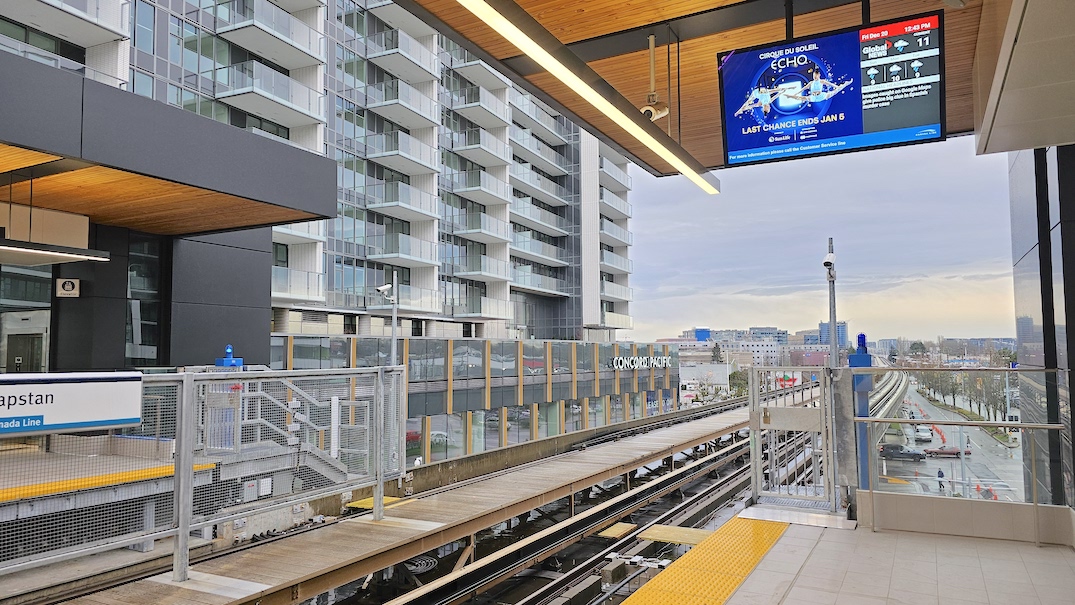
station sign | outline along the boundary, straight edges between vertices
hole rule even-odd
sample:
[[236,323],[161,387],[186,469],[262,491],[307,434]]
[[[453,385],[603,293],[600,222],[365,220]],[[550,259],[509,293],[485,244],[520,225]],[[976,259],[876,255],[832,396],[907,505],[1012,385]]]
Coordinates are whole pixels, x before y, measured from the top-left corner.
[[7,437],[46,433],[57,433],[136,426],[141,423],[142,401],[142,374],[138,372],[95,372],[91,373],[36,373],[0,375],[0,437]]
[[612,358],[611,364],[614,369],[621,370],[653,369],[660,368],[669,368],[672,364],[672,356],[621,356]]
[[945,100],[943,14],[933,13],[720,54],[717,61],[722,106],[725,162],[728,166],[750,164],[917,143],[945,140]]

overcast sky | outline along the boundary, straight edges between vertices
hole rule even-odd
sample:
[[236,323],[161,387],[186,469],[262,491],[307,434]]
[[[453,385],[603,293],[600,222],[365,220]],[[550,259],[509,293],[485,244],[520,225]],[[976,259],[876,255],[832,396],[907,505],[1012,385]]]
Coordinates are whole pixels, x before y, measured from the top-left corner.
[[822,262],[829,236],[834,237],[837,259],[837,312],[854,333],[865,332],[871,341],[880,338],[1015,337],[1006,155],[974,156],[972,136],[945,142],[717,171],[723,193],[710,197],[683,177],[657,179],[633,167],[634,188],[629,197],[635,211],[630,225],[635,234],[632,314],[636,328],[623,336],[640,341],[676,336],[688,327],[739,328],[770,325],[791,331],[813,329],[828,316],[828,294]]

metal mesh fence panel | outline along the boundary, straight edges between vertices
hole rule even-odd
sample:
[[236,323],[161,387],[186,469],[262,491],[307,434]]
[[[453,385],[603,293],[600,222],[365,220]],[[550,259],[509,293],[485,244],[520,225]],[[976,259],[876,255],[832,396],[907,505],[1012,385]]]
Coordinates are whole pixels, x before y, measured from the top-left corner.
[[[171,378],[143,383],[141,424],[135,427],[64,434],[50,434],[0,439],[0,571],[49,555],[131,539],[174,528],[174,467],[173,458],[179,383]],[[147,539],[130,545],[133,550],[146,551],[153,549],[153,539]]]

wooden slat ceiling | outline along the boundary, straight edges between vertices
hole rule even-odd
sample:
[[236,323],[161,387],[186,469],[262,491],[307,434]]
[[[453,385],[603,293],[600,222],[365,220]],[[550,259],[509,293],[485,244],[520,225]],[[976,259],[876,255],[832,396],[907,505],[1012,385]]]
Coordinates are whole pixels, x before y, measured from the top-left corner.
[[0,144],[0,174],[60,159],[60,157],[44,153],[12,146]]
[[[723,167],[723,150],[719,89],[716,68],[716,53],[785,40],[785,21],[777,20],[683,41],[680,47],[680,100],[676,92],[674,51],[672,61],[673,74],[671,99],[667,93],[668,76],[664,46],[658,49],[657,87],[660,97],[671,105],[673,114],[657,123],[675,137],[687,151],[708,168]],[[590,0],[581,3],[571,0],[517,0],[518,4],[566,44],[732,4],[738,0],[647,2],[640,0]],[[871,0],[871,19],[878,22],[931,11],[945,9],[945,37],[947,124],[948,135],[973,131],[972,69],[982,4],[976,0],[970,0],[964,9],[952,9],[939,0]],[[536,73],[526,79],[584,121],[663,175],[677,172],[548,73]],[[419,0],[420,5],[497,59],[515,57],[519,50],[468,13],[456,0]],[[632,103],[642,105],[648,91],[648,51],[642,50],[591,62],[589,66]],[[861,24],[861,8],[857,3],[798,16],[795,20],[795,36],[807,36]],[[683,136],[676,130],[681,119]]]
[[[306,212],[253,201],[247,199],[100,166],[91,167],[35,178],[32,182],[32,205],[87,216],[94,223],[128,228],[148,233],[164,235],[180,235],[310,220],[319,218]],[[0,198],[28,206],[31,201],[31,181],[22,181],[0,190]]]

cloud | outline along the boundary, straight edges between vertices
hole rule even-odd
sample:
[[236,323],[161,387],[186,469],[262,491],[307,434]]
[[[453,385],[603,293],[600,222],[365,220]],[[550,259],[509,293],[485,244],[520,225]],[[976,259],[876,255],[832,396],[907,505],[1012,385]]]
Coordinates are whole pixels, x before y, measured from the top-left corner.
[[636,211],[631,223],[637,241],[631,252],[636,271],[630,279],[636,296],[631,309],[636,328],[626,336],[638,340],[673,336],[694,325],[744,328],[753,325],[776,325],[791,330],[814,328],[827,314],[829,296],[821,261],[830,235],[836,241],[838,314],[871,337],[1010,336],[1014,333],[1006,156],[974,156],[972,137],[961,137],[947,142],[718,171],[723,194],[709,197],[681,177],[657,179],[633,169],[635,187],[630,199]]

